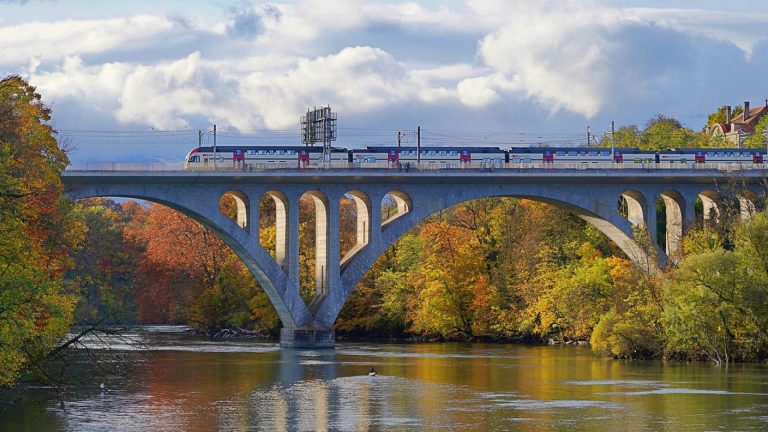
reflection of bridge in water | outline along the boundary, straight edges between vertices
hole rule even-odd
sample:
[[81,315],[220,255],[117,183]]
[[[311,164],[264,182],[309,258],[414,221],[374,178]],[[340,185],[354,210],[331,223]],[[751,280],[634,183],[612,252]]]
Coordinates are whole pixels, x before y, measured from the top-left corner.
[[[767,174],[760,165],[700,164],[693,168],[680,164],[672,166],[597,165],[566,167],[559,165],[514,165],[506,168],[476,167],[465,169],[444,169],[430,165],[415,166],[408,172],[390,168],[374,169],[326,167],[322,169],[259,169],[245,173],[240,170],[184,171],[179,164],[142,164],[98,163],[71,166],[63,175],[67,195],[75,199],[90,197],[126,197],[151,201],[174,208],[215,232],[243,261],[267,293],[282,321],[281,345],[297,347],[334,346],[335,338],[332,325],[354,287],[374,262],[399,237],[422,220],[439,211],[468,200],[491,197],[518,197],[547,203],[577,215],[600,230],[636,262],[650,270],[665,264],[680,249],[683,233],[695,224],[697,199],[702,200],[704,221],[716,218],[727,208],[735,208],[741,218],[748,218],[765,189]],[[299,202],[304,194],[312,198],[316,211],[315,268],[316,293],[309,305],[299,296]],[[276,246],[274,259],[259,243],[259,201],[265,196],[273,200],[276,208]],[[340,199],[351,196],[356,206],[356,245],[342,257],[340,249]],[[656,199],[664,201],[666,238],[664,247],[637,242],[632,228],[645,227],[651,240],[657,237]],[[221,197],[231,196],[237,204],[237,220],[232,220],[218,211]],[[395,214],[382,222],[382,200],[390,195],[398,207]]]

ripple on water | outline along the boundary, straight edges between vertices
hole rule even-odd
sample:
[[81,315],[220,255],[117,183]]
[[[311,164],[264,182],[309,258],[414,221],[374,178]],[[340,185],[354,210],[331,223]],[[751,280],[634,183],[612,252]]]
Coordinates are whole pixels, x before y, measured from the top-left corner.
[[433,353],[406,351],[386,350],[373,347],[364,347],[356,348],[337,346],[336,352],[339,354],[353,356],[379,357],[394,358],[444,358],[448,359],[461,358],[475,359],[478,358],[501,359],[508,359],[523,358],[520,356],[515,355],[501,354],[493,351],[489,352],[471,353],[466,354],[462,353]]
[[705,395],[742,395],[767,396],[768,394],[764,393],[734,392],[723,390],[692,389],[688,388],[662,388],[653,390],[639,391],[613,392],[601,392],[595,394],[602,395],[610,395],[633,396],[656,395],[685,394],[684,395],[700,394]]
[[544,410],[565,408],[568,409],[575,409],[596,408],[616,410],[625,408],[622,404],[613,402],[586,400],[543,400],[521,399],[497,403],[498,406],[516,409],[535,410]]
[[613,386],[636,387],[665,387],[668,385],[660,381],[648,380],[582,380],[578,381],[565,381],[563,384],[581,386]]

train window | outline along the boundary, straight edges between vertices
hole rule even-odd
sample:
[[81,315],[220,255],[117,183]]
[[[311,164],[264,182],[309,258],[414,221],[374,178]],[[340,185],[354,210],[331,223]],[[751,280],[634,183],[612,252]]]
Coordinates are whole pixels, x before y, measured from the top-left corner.
[[589,156],[596,156],[598,155],[597,152],[593,151],[590,151],[589,154]]
[[586,156],[587,154],[586,152],[582,151],[580,152],[578,152],[578,156]]
[[732,155],[733,157],[732,152],[726,152],[726,156],[731,157]]
[[714,157],[715,155],[715,153],[713,152],[707,152],[706,155],[708,157]]
[[455,156],[459,153],[456,151],[451,151],[450,154],[451,156]]
[[285,152],[282,150],[278,150],[277,149],[276,154],[281,155]]
[[750,152],[742,152],[742,156],[745,157],[749,157],[751,155]]
[[568,151],[567,154],[569,156],[577,156],[578,154],[578,152],[574,151]]
[[288,150],[287,149],[286,154],[290,155],[294,155],[297,153],[293,150]]
[[565,152],[563,151],[557,151],[554,153],[558,156],[564,156],[565,154]]
[[247,150],[247,152],[246,153],[250,155],[255,155],[256,153],[256,151],[254,150]]
[[259,149],[258,154],[263,155],[267,154],[266,153],[266,150],[260,150]]
[[601,153],[600,151],[600,156],[610,156],[610,152],[608,151],[602,151]]
[[200,158],[199,156],[193,156],[190,158],[190,162],[199,162]]
[[440,151],[439,154],[441,156],[446,156],[447,154],[447,152],[445,151]]
[[367,160],[368,163],[375,163],[376,161],[375,157],[369,157]]
[[724,156],[724,152],[717,152],[717,156],[719,157],[723,157]]
[[274,150],[268,150],[268,154],[271,155],[275,154],[274,153]]

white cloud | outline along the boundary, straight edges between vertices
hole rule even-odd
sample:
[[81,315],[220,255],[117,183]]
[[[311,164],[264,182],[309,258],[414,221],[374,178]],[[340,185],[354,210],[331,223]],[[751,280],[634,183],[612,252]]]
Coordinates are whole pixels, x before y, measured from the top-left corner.
[[[12,26],[0,27],[0,39],[3,43],[1,65],[27,65],[32,57],[41,60],[60,60],[66,57],[109,52],[120,52],[143,49],[161,42],[168,44],[169,38],[178,37],[191,30],[188,22],[161,16],[142,15],[124,18],[101,20],[69,20],[50,23],[36,22]],[[193,29],[198,32],[203,30]]]
[[768,25],[768,13],[752,13],[694,9],[684,9],[632,8],[627,10],[627,13],[647,22],[653,22],[660,26],[692,34],[708,36],[735,44],[749,56],[751,55],[754,47],[759,42],[768,40],[766,29]]
[[[608,104],[663,94],[675,86],[687,87],[691,84],[686,80],[699,73],[698,59],[707,56],[731,56],[727,51],[706,52],[707,41],[698,39],[716,34],[729,43],[739,44],[738,33],[718,32],[733,15],[725,13],[719,22],[713,14],[699,12],[686,19],[682,10],[620,9],[602,1],[579,2],[572,0],[562,1],[546,0],[534,2],[522,1],[477,0],[472,3],[475,12],[496,17],[500,26],[481,40],[480,51],[484,63],[512,82],[508,88],[516,89],[537,101],[552,113],[565,110],[590,118],[599,114]],[[470,83],[485,93],[470,100],[478,107],[496,100],[489,87],[476,79]],[[768,16],[756,16],[754,20],[768,22]]]
[[[341,113],[350,113],[370,127],[385,121],[381,113],[405,112],[420,116],[420,122],[480,119],[501,129],[510,127],[512,115],[518,129],[525,129],[532,121],[549,122],[563,128],[618,112],[641,116],[640,123],[653,114],[709,110],[721,104],[768,92],[759,65],[767,63],[765,31],[768,15],[690,9],[620,8],[611,0],[468,0],[464,7],[427,7],[417,2],[302,0],[291,2],[242,4],[209,23],[194,15],[165,16],[148,15],[98,20],[71,20],[0,27],[0,71],[25,74],[48,100],[97,111],[123,124],[166,129],[190,127],[203,121],[240,129],[293,128],[307,106],[330,104]],[[732,80],[737,72],[739,87],[721,84]],[[450,44],[463,44],[464,52]]]
[[[68,58],[61,68],[53,72],[34,73],[31,79],[49,99],[70,98],[91,101],[98,107],[106,107],[112,103],[116,118],[123,123],[144,124],[163,129],[185,128],[191,116],[204,116],[219,124],[245,130],[259,128],[285,128],[294,126],[300,113],[308,106],[330,104],[342,111],[367,112],[406,100],[419,100],[424,82],[423,76],[415,77],[401,64],[384,51],[369,47],[352,47],[331,55],[308,59],[299,58],[287,69],[266,69],[249,72],[235,66],[240,60],[216,61],[205,60],[197,51],[180,60],[153,65],[109,64],[98,66],[86,66],[76,57]],[[254,58],[245,60],[251,64],[265,64],[264,59]],[[425,102],[436,97],[425,92]]]

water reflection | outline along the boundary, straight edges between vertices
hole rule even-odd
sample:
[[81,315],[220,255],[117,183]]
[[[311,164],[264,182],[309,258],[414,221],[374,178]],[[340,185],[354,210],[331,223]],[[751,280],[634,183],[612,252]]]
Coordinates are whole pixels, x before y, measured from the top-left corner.
[[[408,345],[342,345],[336,350],[302,351],[277,349],[275,345],[244,342],[226,344],[226,348],[179,337],[150,352],[120,380],[109,383],[110,392],[102,393],[94,386],[84,386],[71,396],[64,411],[51,400],[30,400],[17,410],[0,410],[0,430],[78,430],[115,432],[132,430],[245,431],[346,430],[560,430],[689,430],[708,429],[761,430],[768,426],[768,384],[763,366],[741,365],[726,369],[713,368],[706,364],[666,364],[659,362],[626,362],[606,360],[581,347],[525,347],[490,345],[436,344]],[[370,366],[376,367],[380,376],[366,376]]]

